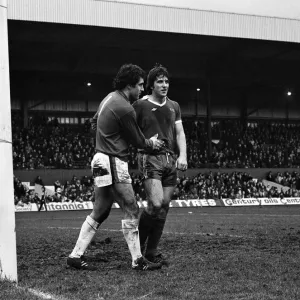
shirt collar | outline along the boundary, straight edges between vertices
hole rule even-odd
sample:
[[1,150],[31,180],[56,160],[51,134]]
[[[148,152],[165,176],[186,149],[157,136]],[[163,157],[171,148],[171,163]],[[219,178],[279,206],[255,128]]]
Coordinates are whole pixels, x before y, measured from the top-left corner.
[[116,90],[116,92],[120,94],[123,98],[125,98],[126,101],[130,103],[130,101],[126,94],[122,91],[120,90]]
[[163,100],[163,104],[162,102],[161,104],[151,100],[149,97],[149,95],[147,95],[143,97],[142,100],[147,100],[152,103],[156,105],[161,107],[165,105],[168,97],[166,95],[164,102]]

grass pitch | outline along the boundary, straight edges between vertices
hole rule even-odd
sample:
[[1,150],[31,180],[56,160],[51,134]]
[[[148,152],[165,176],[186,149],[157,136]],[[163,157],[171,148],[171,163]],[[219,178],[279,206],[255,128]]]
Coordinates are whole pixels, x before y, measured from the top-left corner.
[[63,300],[70,299],[96,300],[142,299],[149,300],[176,299],[231,300],[265,300],[269,299],[288,300],[300,300],[300,206],[286,206],[284,207],[243,207],[171,208],[159,249],[169,258],[171,265],[158,271],[147,272],[131,270],[131,259],[126,243],[120,230],[122,215],[120,210],[115,209],[96,235],[97,247],[87,250],[88,260],[99,268],[96,272],[82,271],[66,268],[66,259],[73,248],[77,239],[81,225],[89,211],[34,213],[16,213],[17,237],[18,271],[19,282],[17,287],[8,282],[0,282],[0,299],[19,300],[44,299]]

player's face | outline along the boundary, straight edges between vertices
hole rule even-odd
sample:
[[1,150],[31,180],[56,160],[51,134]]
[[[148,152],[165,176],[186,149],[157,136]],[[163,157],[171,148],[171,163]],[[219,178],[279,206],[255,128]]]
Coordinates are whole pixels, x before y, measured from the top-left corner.
[[139,82],[134,86],[131,86],[130,88],[130,92],[129,97],[134,101],[139,99],[141,94],[144,90],[144,82],[143,78],[140,78]]
[[152,89],[152,93],[157,97],[161,98],[166,97],[168,92],[169,86],[169,81],[167,77],[163,75],[159,76],[158,76],[154,82]]

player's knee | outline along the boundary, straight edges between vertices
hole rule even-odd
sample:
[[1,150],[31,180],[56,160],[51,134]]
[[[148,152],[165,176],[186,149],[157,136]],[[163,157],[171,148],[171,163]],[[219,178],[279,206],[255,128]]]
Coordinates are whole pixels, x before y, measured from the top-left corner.
[[110,209],[108,209],[102,212],[103,211],[96,211],[96,212],[94,211],[92,212],[91,217],[100,224],[104,222],[108,217],[110,213]]
[[162,218],[166,218],[166,217],[168,213],[169,208],[169,204],[161,203],[159,204],[153,205],[152,208],[152,214],[156,216],[157,217]]
[[167,214],[169,210],[169,202],[167,203],[163,203],[162,206],[162,210]]
[[151,211],[152,209],[152,214],[156,216],[160,215],[162,210],[162,204],[160,203],[154,203],[156,204],[152,204]]
[[125,205],[124,208],[124,210],[125,218],[134,219],[138,217],[139,211],[139,207],[137,203],[135,202],[133,202],[133,203]]

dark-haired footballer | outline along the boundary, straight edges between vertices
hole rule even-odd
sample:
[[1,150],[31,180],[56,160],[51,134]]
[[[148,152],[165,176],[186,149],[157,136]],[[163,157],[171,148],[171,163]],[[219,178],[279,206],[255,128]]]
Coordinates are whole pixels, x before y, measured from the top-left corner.
[[138,227],[138,215],[139,209],[136,201],[131,183],[131,179],[128,169],[128,145],[130,143],[137,147],[150,151],[160,148],[164,143],[160,140],[155,135],[146,140],[137,124],[135,112],[130,102],[137,100],[143,90],[144,79],[144,72],[138,65],[126,64],[121,67],[114,80],[114,85],[115,91],[107,95],[102,101],[94,118],[97,119],[96,138],[96,148],[97,152],[94,156],[91,165],[94,178],[95,192],[95,201],[93,211],[86,219],[82,226],[76,245],[67,260],[68,265],[77,269],[96,270],[96,268],[88,264],[83,255],[88,246],[102,222],[107,218],[110,213],[113,202],[116,201],[124,211],[124,218],[122,221],[122,230],[130,252],[132,257],[132,268],[138,270],[152,270],[160,268],[161,264],[148,262],[141,254]]
[[147,79],[147,89],[148,95],[137,101],[133,105],[136,112],[138,125],[141,129],[146,138],[152,137],[154,133],[158,133],[158,138],[164,141],[164,146],[160,150],[152,149],[139,149],[138,160],[139,169],[143,177],[145,191],[147,196],[147,206],[142,213],[140,217],[139,228],[141,248],[148,260],[152,262],[158,262],[168,265],[167,260],[157,249],[164,227],[169,208],[170,201],[177,183],[177,169],[185,171],[187,168],[186,145],[186,140],[181,118],[181,112],[179,104],[167,97],[169,86],[169,75],[167,69],[160,65],[156,65],[149,73]]

